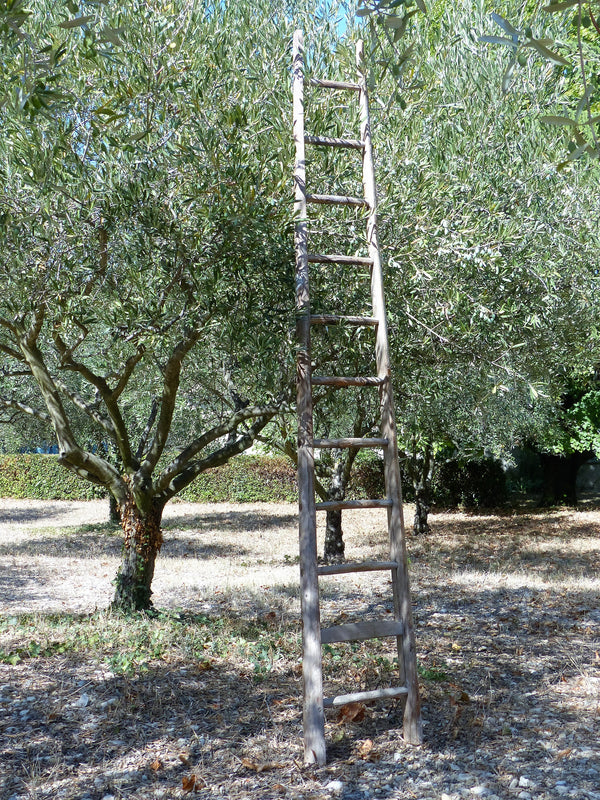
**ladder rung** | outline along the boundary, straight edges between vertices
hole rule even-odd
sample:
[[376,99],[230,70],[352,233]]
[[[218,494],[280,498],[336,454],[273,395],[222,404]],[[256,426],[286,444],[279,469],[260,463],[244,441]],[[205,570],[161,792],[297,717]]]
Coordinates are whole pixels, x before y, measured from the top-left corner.
[[403,622],[396,620],[380,620],[358,623],[352,623],[321,629],[321,640],[322,644],[328,644],[337,642],[356,641],[379,638],[389,636],[401,636],[404,632],[404,626]]
[[365,199],[342,195],[325,195],[316,194],[312,195],[306,195],[306,201],[310,203],[337,205],[343,205],[363,207],[368,207],[368,203]]
[[324,707],[328,708],[340,706],[355,702],[367,702],[382,699],[393,698],[408,694],[408,689],[405,687],[392,687],[335,696],[331,698],[323,698],[323,703]]
[[373,317],[360,317],[332,315],[311,315],[310,320],[311,324],[333,325],[338,324],[345,324],[357,326],[361,326],[376,327],[379,323],[378,319]]
[[379,571],[395,569],[400,565],[395,561],[366,561],[364,562],[350,562],[339,564],[332,564],[320,565],[317,570],[318,574],[324,576],[329,575],[353,573],[372,571]]
[[339,439],[315,439],[312,445],[316,448],[350,448],[354,447],[363,448],[378,448],[387,447],[388,443],[388,438],[341,438]]
[[305,134],[304,139],[305,144],[321,146],[337,147],[341,148],[362,150],[365,146],[363,142],[359,140],[340,138],[317,136]]
[[387,498],[379,499],[350,500],[346,501],[327,501],[316,503],[315,507],[317,511],[338,510],[346,510],[372,508],[386,508],[392,506],[392,500]]
[[326,88],[342,90],[360,91],[360,85],[356,83],[344,82],[324,79],[310,78],[310,85]]
[[345,387],[380,386],[386,383],[387,378],[361,376],[355,377],[333,376],[314,376],[310,379],[313,385],[328,385],[340,387]]
[[308,263],[327,263],[350,264],[369,266],[373,266],[373,259],[366,257],[351,256],[334,254],[330,255],[326,254],[308,254]]

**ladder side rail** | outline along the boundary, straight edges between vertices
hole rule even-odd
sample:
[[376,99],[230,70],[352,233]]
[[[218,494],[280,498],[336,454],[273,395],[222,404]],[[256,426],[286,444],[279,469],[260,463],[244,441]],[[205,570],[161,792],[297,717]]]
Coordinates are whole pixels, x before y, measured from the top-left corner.
[[304,129],[304,51],[302,31],[296,31],[294,35],[293,58],[293,132],[296,154],[294,175],[295,195],[296,310],[297,346],[298,471],[299,499],[300,579],[303,637],[303,683],[304,693],[303,714],[304,736],[304,757],[306,763],[324,764],[326,759],[324,724],[321,639],[317,565],[316,517],[314,489],[314,465],[310,346],[310,308],[307,240],[308,234],[306,203],[306,175]]
[[381,260],[377,234],[377,195],[374,168],[366,72],[364,64],[364,44],[359,40],[356,50],[356,55],[360,93],[361,139],[364,143],[363,156],[363,177],[364,195],[369,207],[367,223],[367,237],[370,257],[373,261],[371,277],[371,291],[374,317],[378,320],[376,339],[376,359],[378,376],[385,381],[380,385],[381,433],[390,442],[384,453],[386,496],[393,501],[388,508],[388,525],[390,537],[390,558],[398,564],[393,580],[395,616],[406,624],[404,635],[398,638],[398,654],[402,680],[408,689],[404,715],[404,739],[411,743],[420,744],[423,740],[416,657],[416,646],[410,595],[397,442],[394,414],[394,407]]

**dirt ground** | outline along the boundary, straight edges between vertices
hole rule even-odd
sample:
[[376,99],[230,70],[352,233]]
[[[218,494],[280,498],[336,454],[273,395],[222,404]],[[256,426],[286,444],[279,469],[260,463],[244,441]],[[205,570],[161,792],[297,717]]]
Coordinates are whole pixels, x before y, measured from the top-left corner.
[[[435,513],[430,536],[409,539],[410,566],[422,689],[425,745],[411,749],[401,739],[401,706],[394,704],[369,707],[354,720],[328,716],[329,763],[324,769],[301,766],[301,682],[297,652],[282,652],[259,681],[247,664],[233,663],[225,653],[207,673],[188,660],[156,664],[143,676],[121,676],[91,658],[56,653],[0,667],[0,799],[60,797],[86,799],[198,797],[265,798],[406,798],[452,800],[467,797],[543,799],[562,797],[600,799],[600,511],[588,510],[491,514]],[[202,619],[273,620],[277,635],[297,637],[299,616],[296,511],[293,505],[199,505],[172,504],[165,515],[165,545],[156,566],[154,606]],[[120,550],[120,535],[106,523],[106,503],[3,501],[0,506],[0,624],[0,652],[9,653],[23,636],[10,623],[16,614],[90,612],[108,607]],[[385,576],[371,574],[324,580],[323,620],[390,611],[389,586]],[[385,554],[385,512],[350,512],[344,516],[348,559]],[[342,666],[328,655],[324,665],[359,686],[374,678],[363,645]],[[381,648],[381,663],[394,655]]]

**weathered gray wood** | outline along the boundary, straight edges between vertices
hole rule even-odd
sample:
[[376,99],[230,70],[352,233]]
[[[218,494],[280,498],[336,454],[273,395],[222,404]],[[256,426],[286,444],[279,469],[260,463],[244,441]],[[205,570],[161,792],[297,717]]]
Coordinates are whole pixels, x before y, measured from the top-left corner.
[[[360,140],[307,136],[304,131],[302,34],[298,31],[294,37],[294,136],[296,147],[295,183],[298,359],[298,467],[300,503],[300,530],[301,594],[303,629],[304,719],[305,762],[323,764],[325,760],[321,643],[396,636],[402,687],[354,693],[327,699],[327,705],[405,695],[404,736],[408,742],[422,742],[420,709],[413,624],[409,589],[398,459],[382,274],[376,223],[377,204],[367,91],[362,43],[357,46],[358,84],[313,79],[312,84],[334,89],[349,89],[359,92],[361,119]],[[316,511],[321,509],[388,508],[388,523],[390,538],[390,561],[317,566],[316,533]],[[391,572],[394,601],[394,619],[356,623],[321,630],[318,591],[318,576],[375,570],[387,568]],[[359,501],[333,501],[316,504],[314,496],[314,446],[321,447],[383,447],[387,498]],[[382,421],[380,439],[361,439],[313,440],[311,385],[348,386],[375,386],[379,387]],[[337,324],[365,325],[375,328],[377,377],[311,376],[310,329],[312,324],[330,325]],[[310,315],[308,263],[336,263],[371,267],[372,316]],[[307,254],[307,203],[354,206],[368,209],[367,228],[369,257]],[[304,144],[360,149],[362,153],[364,199],[344,195],[306,194]]]
[[392,506],[392,500],[385,498],[380,499],[368,499],[356,500],[334,501],[327,501],[316,503],[314,508],[318,511],[337,510],[345,510],[375,508],[386,508]]
[[351,448],[355,447],[360,448],[382,448],[388,445],[387,439],[381,438],[342,438],[338,439],[314,439],[313,443],[313,447],[318,448]]
[[343,205],[361,207],[367,207],[368,203],[364,199],[343,195],[332,195],[312,194],[306,196],[306,201],[310,203],[334,205]]
[[398,568],[398,564],[394,561],[367,561],[363,562],[350,562],[339,564],[326,564],[318,566],[318,575],[323,576],[339,574],[355,573],[371,571],[381,571]]
[[390,539],[390,557],[398,563],[398,568],[392,571],[392,581],[394,600],[394,612],[396,619],[404,622],[405,628],[404,634],[397,639],[401,683],[407,686],[407,699],[405,707],[403,733],[406,741],[416,744],[422,743],[422,725],[417,671],[415,638],[410,595],[397,444],[389,351],[382,271],[377,233],[377,195],[374,168],[364,51],[363,43],[358,41],[356,52],[358,79],[361,89],[359,94],[361,121],[361,138],[365,143],[363,154],[363,179],[364,193],[370,210],[367,222],[367,238],[370,257],[374,258],[371,273],[371,289],[374,317],[378,318],[376,341],[376,358],[379,378],[387,378],[380,387],[381,434],[390,441],[384,452],[384,463],[386,494],[393,501],[388,511],[388,524]]
[[352,387],[375,386],[380,386],[388,379],[379,377],[367,376],[312,376],[311,381],[313,385],[328,385],[338,387]]
[[401,621],[393,620],[375,620],[358,623],[351,623],[321,629],[321,640],[322,644],[329,644],[337,642],[356,641],[372,639],[393,636],[402,636],[405,627]]
[[303,715],[304,737],[304,757],[306,763],[324,764],[326,759],[324,724],[321,647],[320,642],[320,617],[318,591],[315,500],[314,495],[314,458],[312,445],[313,433],[310,346],[310,316],[305,177],[303,75],[303,37],[301,31],[296,31],[294,37],[293,74],[293,130],[296,156],[294,176],[295,190],[295,249],[296,255],[297,375],[298,451],[300,581],[303,634],[303,682],[304,692]]
[[360,91],[360,85],[357,83],[345,82],[313,78],[309,80],[311,85],[323,88],[342,90]]
[[376,327],[378,324],[378,319],[371,317],[348,316],[338,315],[311,315],[311,324],[324,325],[343,325],[345,324],[355,326]]
[[324,706],[328,708],[340,706],[355,702],[369,702],[384,699],[390,699],[407,694],[407,687],[391,687],[367,691],[357,692],[343,695],[339,695],[331,698],[324,698]]
[[309,263],[329,263],[352,264],[368,266],[372,266],[372,259],[367,257],[362,257],[342,255],[332,254],[334,255],[320,254],[308,254],[308,259]]
[[304,138],[305,144],[317,146],[324,146],[341,148],[362,150],[364,146],[363,142],[359,140],[340,138],[317,136],[305,134]]

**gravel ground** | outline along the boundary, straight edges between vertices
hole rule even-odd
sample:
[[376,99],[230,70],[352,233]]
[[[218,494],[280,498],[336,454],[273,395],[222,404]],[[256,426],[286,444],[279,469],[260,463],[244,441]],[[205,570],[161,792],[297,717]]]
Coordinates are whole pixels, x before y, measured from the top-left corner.
[[[330,714],[327,725],[329,763],[324,768],[304,768],[301,763],[300,679],[296,660],[281,661],[257,684],[246,664],[231,664],[226,656],[205,673],[187,661],[160,665],[144,676],[129,678],[114,674],[91,659],[55,655],[0,666],[0,799],[59,798],[70,800],[116,800],[120,798],[306,798],[454,800],[482,797],[493,798],[600,800],[600,512],[563,512],[542,514],[500,515],[434,514],[432,535],[409,541],[419,661],[421,667],[425,744],[415,749],[401,739],[401,708],[395,704],[364,708],[355,716]],[[284,630],[298,623],[294,506],[194,506],[173,504],[166,518],[166,545],[157,567],[155,605],[218,615],[221,610],[252,620],[272,613]],[[91,610],[108,602],[120,539],[103,525],[105,505],[3,501],[0,515],[0,609],[5,619],[22,610]],[[327,582],[325,594],[331,619],[358,605],[364,610],[388,603],[388,587],[382,577]],[[375,512],[345,518],[348,549],[376,556],[383,552],[384,519]],[[10,648],[10,626],[3,628],[0,650]],[[357,685],[366,679],[357,666],[353,677]]]

